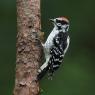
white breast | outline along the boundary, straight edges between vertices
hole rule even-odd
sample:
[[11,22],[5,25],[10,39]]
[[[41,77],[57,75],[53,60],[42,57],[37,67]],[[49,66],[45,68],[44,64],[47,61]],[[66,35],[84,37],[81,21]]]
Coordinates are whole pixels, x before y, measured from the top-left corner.
[[59,31],[54,28],[53,30],[48,37],[44,45],[48,52],[49,52],[50,49],[53,45],[53,40],[56,35],[56,33],[57,35]]

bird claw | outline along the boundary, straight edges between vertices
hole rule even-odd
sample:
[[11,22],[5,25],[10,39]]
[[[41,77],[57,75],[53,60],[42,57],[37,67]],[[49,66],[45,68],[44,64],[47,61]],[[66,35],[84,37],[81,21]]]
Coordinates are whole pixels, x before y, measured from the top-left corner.
[[49,71],[48,75],[48,79],[51,80],[53,79],[54,73],[50,73]]

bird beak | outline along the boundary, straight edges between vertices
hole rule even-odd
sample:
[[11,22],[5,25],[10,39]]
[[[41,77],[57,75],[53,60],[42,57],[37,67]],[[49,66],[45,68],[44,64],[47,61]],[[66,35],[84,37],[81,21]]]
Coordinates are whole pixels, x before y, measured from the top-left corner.
[[54,23],[54,19],[49,19],[50,21]]
[[57,24],[55,22],[55,19],[49,19],[53,24]]

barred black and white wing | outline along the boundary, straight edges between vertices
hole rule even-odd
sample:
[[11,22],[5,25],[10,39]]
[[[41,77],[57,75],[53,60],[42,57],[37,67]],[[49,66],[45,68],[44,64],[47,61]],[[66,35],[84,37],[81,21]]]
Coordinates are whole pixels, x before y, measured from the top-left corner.
[[59,32],[55,37],[53,41],[53,45],[50,51],[51,56],[49,62],[48,61],[49,67],[49,75],[52,76],[54,71],[56,71],[59,67],[63,60],[64,55],[66,52],[68,48],[69,44],[69,39],[70,41],[68,34],[68,32],[63,33],[65,32]]

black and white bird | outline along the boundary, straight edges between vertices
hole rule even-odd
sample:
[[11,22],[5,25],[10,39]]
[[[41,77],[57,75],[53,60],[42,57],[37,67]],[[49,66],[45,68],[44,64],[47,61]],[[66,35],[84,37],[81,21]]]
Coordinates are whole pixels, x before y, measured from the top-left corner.
[[59,18],[50,19],[53,23],[54,24],[54,28],[53,29],[49,35],[45,43],[43,44],[42,45],[44,49],[45,57],[46,60],[44,64],[39,68],[38,73],[38,79],[41,79],[48,71],[49,77],[50,78],[52,78],[53,74],[60,66],[63,60],[65,54],[69,46],[70,40],[70,39],[68,31],[69,27],[69,20],[67,18],[63,17],[57,17]]

